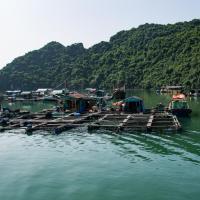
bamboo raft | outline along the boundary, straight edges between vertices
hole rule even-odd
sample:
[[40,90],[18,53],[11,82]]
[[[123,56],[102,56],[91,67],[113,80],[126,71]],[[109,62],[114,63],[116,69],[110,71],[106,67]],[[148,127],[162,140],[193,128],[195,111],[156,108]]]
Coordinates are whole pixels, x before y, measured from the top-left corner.
[[58,134],[62,132],[70,129],[79,127],[83,126],[87,126],[89,131],[97,129],[106,129],[114,131],[140,131],[144,132],[159,131],[177,131],[181,130],[181,126],[178,120],[174,115],[167,113],[161,113],[139,114],[127,114],[123,113],[101,112],[81,114],[80,116],[76,116],[72,113],[61,116],[56,118],[54,117],[47,117],[46,112],[41,113],[23,114],[19,116],[14,117],[9,120],[9,123],[0,128],[0,131],[10,130],[17,129],[24,129],[28,135],[34,131],[41,130],[50,131],[51,133]]

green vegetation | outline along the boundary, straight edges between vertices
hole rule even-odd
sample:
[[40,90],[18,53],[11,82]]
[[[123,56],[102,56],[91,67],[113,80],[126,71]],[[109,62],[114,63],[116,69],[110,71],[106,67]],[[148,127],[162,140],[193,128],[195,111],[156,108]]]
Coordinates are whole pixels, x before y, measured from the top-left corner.
[[86,50],[81,43],[66,47],[56,42],[51,42],[42,48],[28,53],[21,57],[16,58],[13,62],[4,67],[0,72],[0,90],[11,89],[34,89],[40,87],[54,87],[63,81],[67,80],[68,87],[78,88],[91,86],[89,87],[113,88],[114,86],[126,84],[127,88],[154,88],[163,85],[182,85],[194,88],[200,88],[200,20],[196,19],[188,22],[164,25],[150,24],[145,24],[127,31],[122,31],[111,37],[109,42],[101,42]]

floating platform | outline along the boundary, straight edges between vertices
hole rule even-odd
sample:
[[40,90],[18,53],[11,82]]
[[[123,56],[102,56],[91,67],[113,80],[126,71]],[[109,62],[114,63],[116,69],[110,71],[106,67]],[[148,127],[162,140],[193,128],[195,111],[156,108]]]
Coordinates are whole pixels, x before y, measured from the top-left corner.
[[58,102],[58,99],[54,98],[55,99],[50,99],[42,97],[38,97],[34,98],[18,98],[12,99],[4,98],[3,101],[6,102],[12,102],[10,103],[17,102],[39,102],[37,101],[46,102]]
[[106,114],[95,122],[89,125],[88,126],[88,130],[101,129],[99,128],[115,131],[140,131],[144,132],[171,131],[177,131],[181,130],[181,126],[176,116],[173,115],[168,113],[154,113],[150,114]]
[[83,114],[79,116],[74,115],[73,113],[67,114],[63,114],[63,116],[54,118],[55,117],[48,117],[47,113],[35,113],[22,115],[11,119],[4,126],[0,128],[0,131],[10,130],[17,129],[25,129],[26,133],[32,133],[33,131],[42,130],[49,131],[58,134],[62,132],[63,131],[73,128],[79,127],[83,125],[83,123],[88,123],[95,120],[99,118],[99,113],[97,112],[98,113],[93,113]]
[[87,126],[89,131],[99,129],[106,129],[118,132],[119,131],[140,131],[144,132],[165,131],[177,131],[181,130],[181,126],[177,118],[173,115],[165,112],[163,113],[138,114],[129,114],[121,113],[103,112],[89,113],[78,115],[74,115],[74,113],[66,114],[57,118],[53,117],[44,112],[39,113],[28,113],[13,117],[1,127],[0,126],[0,131],[10,130],[17,129],[25,129],[26,133],[30,134],[35,131],[40,130],[50,131],[52,133],[58,134],[69,129],[75,128],[83,126]]

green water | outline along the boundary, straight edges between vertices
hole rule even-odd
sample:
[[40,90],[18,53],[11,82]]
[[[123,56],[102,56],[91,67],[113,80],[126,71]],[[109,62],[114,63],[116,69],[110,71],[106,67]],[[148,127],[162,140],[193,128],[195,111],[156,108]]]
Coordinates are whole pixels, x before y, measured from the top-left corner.
[[55,103],[51,102],[35,101],[26,101],[24,102],[3,102],[2,107],[7,107],[13,110],[17,109],[29,111],[34,112],[38,112],[43,110],[44,109],[49,109],[54,107],[55,105]]
[[[28,136],[19,131],[15,132],[11,131],[0,134],[0,200],[78,200],[82,199],[91,200],[103,200],[107,199],[112,200],[120,199],[131,200],[135,199],[144,200],[198,200],[200,197],[200,99],[193,99],[188,101],[193,110],[191,118],[181,120],[184,130],[181,134],[169,134],[155,135],[123,133],[119,135],[106,131],[98,131],[92,134],[87,133],[87,128],[82,128],[74,129],[56,136],[52,135],[44,136],[41,131],[31,136]],[[170,97],[157,95],[153,93],[149,93],[142,91],[138,91],[133,94],[144,97],[146,107],[151,107],[160,102],[167,103]],[[33,110],[37,110],[37,104],[33,104]]]

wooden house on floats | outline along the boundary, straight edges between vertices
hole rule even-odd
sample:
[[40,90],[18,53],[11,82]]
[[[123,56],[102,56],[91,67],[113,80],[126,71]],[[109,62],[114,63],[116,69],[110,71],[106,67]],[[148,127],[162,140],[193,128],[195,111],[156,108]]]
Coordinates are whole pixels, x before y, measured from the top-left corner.
[[22,93],[21,91],[20,97],[24,99],[32,99],[33,97],[32,92],[30,91],[23,91]]
[[16,97],[20,96],[20,95],[22,91],[20,90],[15,90],[9,91],[11,90],[7,91],[6,92],[6,96],[9,97]]
[[49,94],[52,90],[53,89],[47,88],[40,88],[38,89],[34,92],[36,96],[41,97],[42,97]]
[[64,98],[64,102],[63,107],[64,105],[64,110],[69,110],[73,112],[83,113],[87,112],[92,109],[92,107],[96,104],[96,100],[95,99],[83,94],[76,92],[71,92],[66,96]]
[[162,93],[166,93],[175,94],[182,93],[184,89],[184,87],[182,86],[162,86],[160,92]]

